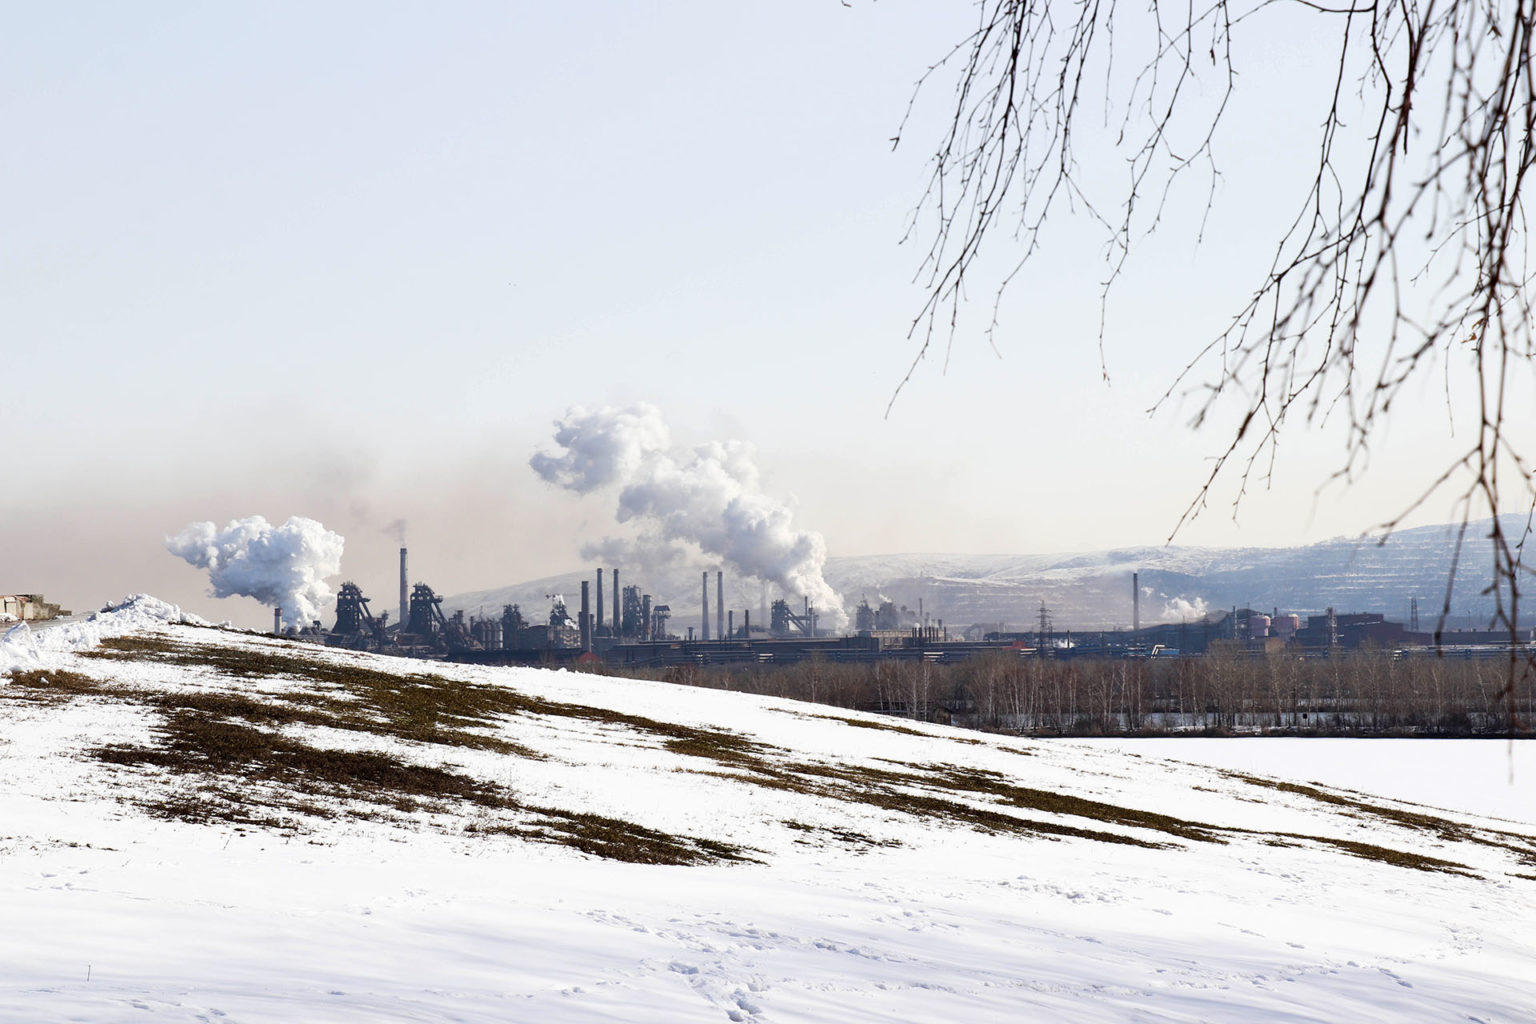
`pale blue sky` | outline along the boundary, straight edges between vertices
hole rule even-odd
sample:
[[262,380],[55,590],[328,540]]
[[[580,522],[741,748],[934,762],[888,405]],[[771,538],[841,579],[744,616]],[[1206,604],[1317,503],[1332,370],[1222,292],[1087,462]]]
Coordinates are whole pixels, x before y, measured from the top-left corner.
[[[1144,411],[1264,264],[1270,236],[1299,195],[1285,171],[1304,158],[1314,118],[1298,115],[1321,58],[1302,35],[1271,34],[1245,64],[1245,83],[1267,101],[1235,110],[1218,209],[1205,249],[1180,231],[1142,249],[1111,311],[1106,388],[1096,352],[1098,239],[1064,218],[1051,250],[1005,304],[1000,360],[970,335],[959,343],[945,375],[930,361],[887,420],[883,410],[913,351],[904,330],[919,301],[915,250],[897,244],[921,183],[937,103],[923,108],[904,148],[889,147],[915,76],[970,24],[968,4],[799,0],[787,3],[11,5],[0,40],[0,331],[0,430],[9,440],[0,492],[0,589],[43,590],[80,604],[145,589],[219,615],[197,574],[163,552],[160,539],[193,519],[310,514],[348,536],[346,573],[376,592],[389,590],[393,541],[384,524],[406,517],[420,575],[445,592],[487,587],[575,566],[579,544],[607,532],[607,505],[546,490],[525,465],[566,405],[652,401],[687,439],[733,436],[757,443],[772,489],[798,497],[805,526],[823,531],[833,552],[1063,550],[1162,542],[1221,442]],[[1357,532],[1396,512],[1446,439],[1431,385],[1422,416],[1402,416],[1367,485],[1311,500],[1335,450],[1327,437],[1298,437],[1274,492],[1252,498],[1239,525],[1217,508],[1180,536],[1188,544],[1283,544]],[[1122,173],[1110,155],[1089,150],[1088,179],[1109,185]],[[1194,194],[1175,198],[1175,218],[1199,209]]]

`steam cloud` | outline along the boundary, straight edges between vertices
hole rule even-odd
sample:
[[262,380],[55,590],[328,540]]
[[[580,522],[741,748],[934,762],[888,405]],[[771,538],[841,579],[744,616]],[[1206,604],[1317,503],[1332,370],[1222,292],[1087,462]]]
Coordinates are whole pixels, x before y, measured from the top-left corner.
[[167,550],[197,568],[208,570],[213,597],[246,596],[280,609],[284,625],[303,626],[319,616],[321,608],[331,603],[333,594],[323,577],[339,574],[344,538],[309,518],[293,517],[275,528],[261,515],[232,521],[221,530],[209,521],[189,523],[180,533],[165,540]]
[[694,554],[687,545],[664,539],[653,530],[643,531],[636,537],[609,537],[582,545],[579,556],[586,561],[623,566],[643,573],[663,570],[687,562]]
[[1168,622],[1181,621],[1202,621],[1208,614],[1210,610],[1204,598],[1196,597],[1192,602],[1181,597],[1176,597],[1167,601],[1160,617],[1160,621]]
[[[673,445],[669,428],[659,410],[645,403],[621,409],[606,408],[590,411],[577,406],[556,422],[555,441],[559,454],[536,453],[529,463],[543,480],[582,495],[618,485],[617,520],[642,527],[640,543],[648,550],[680,542],[722,559],[736,571],[777,585],[788,595],[807,597],[833,629],[845,628],[848,618],[840,598],[823,576],[827,550],[821,533],[795,529],[791,506],[763,492],[752,446],[737,441],[711,442],[689,449]],[[650,557],[650,561],[671,560],[673,553],[662,548]]]

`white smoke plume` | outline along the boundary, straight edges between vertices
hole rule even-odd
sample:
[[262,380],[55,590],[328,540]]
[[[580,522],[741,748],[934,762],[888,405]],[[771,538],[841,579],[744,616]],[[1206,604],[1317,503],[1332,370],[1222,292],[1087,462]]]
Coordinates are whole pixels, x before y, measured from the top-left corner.
[[1210,611],[1206,601],[1202,598],[1196,597],[1192,602],[1181,597],[1177,597],[1168,600],[1165,604],[1159,620],[1163,622],[1203,621]]
[[344,538],[311,518],[292,517],[276,528],[260,515],[231,521],[220,531],[213,522],[193,522],[165,541],[166,549],[195,567],[208,570],[212,596],[223,598],[233,596],[251,597],[268,606],[280,608],[284,625],[302,626],[319,617],[322,609],[333,601],[333,593],[323,578],[339,574]]
[[642,542],[682,543],[721,559],[735,571],[776,585],[791,598],[808,597],[829,627],[842,630],[849,621],[840,598],[823,576],[827,550],[821,533],[795,528],[792,506],[763,492],[752,446],[737,441],[711,442],[687,449],[673,444],[668,426],[658,409],[646,403],[619,409],[571,409],[556,424],[555,441],[561,452],[535,454],[529,464],[546,481],[584,495],[611,486],[618,486],[616,517],[620,523],[635,523],[642,528]]
[[571,408],[564,419],[556,421],[555,443],[565,450],[559,455],[535,454],[530,461],[532,468],[545,480],[582,494],[616,483],[627,483],[643,474],[645,464],[671,447],[670,432],[658,409],[646,404],[638,404],[625,409],[606,408],[591,412],[579,407]]
[[602,564],[614,564],[644,573],[666,570],[684,564],[697,555],[685,545],[664,539],[651,529],[633,537],[608,537],[596,542],[583,544],[579,552],[583,560]]

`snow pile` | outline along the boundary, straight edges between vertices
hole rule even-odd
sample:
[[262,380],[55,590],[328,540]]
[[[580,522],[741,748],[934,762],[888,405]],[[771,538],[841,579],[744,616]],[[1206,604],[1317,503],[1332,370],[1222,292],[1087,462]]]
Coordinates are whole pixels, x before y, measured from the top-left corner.
[[[617,520],[641,527],[629,564],[651,565],[690,547],[724,560],[735,571],[774,584],[792,599],[808,598],[830,629],[842,630],[849,621],[841,598],[825,579],[826,545],[821,533],[795,528],[793,506],[764,492],[753,447],[738,441],[710,442],[689,449],[674,445],[666,422],[657,408],[643,403],[620,409],[571,409],[558,423],[554,438],[560,454],[536,453],[529,463],[543,480],[582,495],[617,485]],[[618,549],[609,541],[592,549],[612,558]]]
[[79,621],[70,621],[35,630],[25,623],[14,626],[0,636],[0,672],[61,666],[69,654],[92,647],[103,639],[165,624],[210,625],[206,620],[184,612],[177,606],[145,594],[138,594],[126,598]]
[[0,671],[33,667],[39,663],[40,657],[35,637],[27,623],[22,623],[7,630],[0,638]]
[[280,609],[285,626],[308,626],[335,597],[324,578],[339,574],[344,538],[315,520],[294,516],[276,528],[260,515],[232,521],[221,530],[208,521],[189,524],[178,535],[166,539],[166,549],[197,568],[208,570],[213,597],[246,596]]

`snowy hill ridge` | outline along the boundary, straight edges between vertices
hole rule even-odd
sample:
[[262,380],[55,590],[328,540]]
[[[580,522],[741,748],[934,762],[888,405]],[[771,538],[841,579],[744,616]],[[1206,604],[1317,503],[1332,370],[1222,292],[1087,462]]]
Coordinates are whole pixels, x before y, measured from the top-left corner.
[[[1141,572],[1143,621],[1176,621],[1193,608],[1270,607],[1306,614],[1328,608],[1381,613],[1405,621],[1411,599],[1418,598],[1426,616],[1437,614],[1455,556],[1457,526],[1438,525],[1401,530],[1384,540],[1341,538],[1290,548],[1139,547],[1056,554],[907,554],[828,557],[824,575],[851,610],[864,597],[875,603],[882,595],[915,609],[920,599],[931,615],[957,625],[1003,622],[1022,629],[1035,621],[1041,602],[1049,605],[1058,628],[1082,630],[1129,626],[1131,617],[1130,573]],[[576,572],[446,598],[445,609],[498,615],[503,605],[517,603],[539,618],[549,609],[545,595],[560,593],[572,601],[586,575]],[[1452,612],[1463,615],[1484,615],[1489,519],[1469,526],[1460,561]],[[637,571],[625,577],[670,603],[679,623],[697,622],[700,566],[689,564]],[[734,579],[726,573],[726,607],[760,609],[763,589],[753,580]],[[1525,527],[1524,517],[1506,517],[1505,527],[1518,539]]]
[[563,672],[454,666],[346,652],[151,618],[0,676],[0,894],[9,928],[0,933],[0,1019],[208,1021],[368,1020],[473,1021],[1149,1021],[1523,1020],[1536,999],[1536,829],[1322,787],[1057,742],[986,736],[763,697]]

